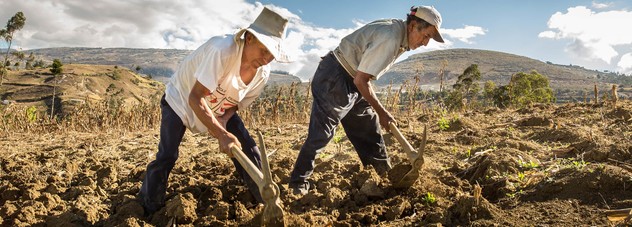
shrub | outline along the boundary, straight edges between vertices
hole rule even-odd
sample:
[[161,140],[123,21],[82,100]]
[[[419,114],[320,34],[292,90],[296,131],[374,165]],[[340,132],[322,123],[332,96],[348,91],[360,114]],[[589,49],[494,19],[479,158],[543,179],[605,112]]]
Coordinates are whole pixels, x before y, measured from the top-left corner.
[[537,71],[533,71],[529,74],[521,72],[512,76],[509,86],[509,95],[511,98],[511,103],[520,107],[536,103],[547,103],[554,102],[555,98],[552,90],[549,85],[549,81],[547,77],[536,72]]
[[63,70],[62,67],[63,65],[59,59],[54,59],[54,60],[51,66],[49,67],[51,68],[50,71],[52,73],[55,75],[61,74]]
[[441,117],[438,121],[438,125],[441,130],[447,130],[450,126],[449,127],[450,123],[449,120],[444,117]]
[[450,92],[446,100],[446,106],[451,109],[461,109],[465,107],[465,100],[469,100],[473,101],[476,97],[480,89],[479,90],[478,80],[480,79],[481,75],[477,64],[473,64],[464,70],[463,74],[459,75],[457,80],[453,86],[453,91]]

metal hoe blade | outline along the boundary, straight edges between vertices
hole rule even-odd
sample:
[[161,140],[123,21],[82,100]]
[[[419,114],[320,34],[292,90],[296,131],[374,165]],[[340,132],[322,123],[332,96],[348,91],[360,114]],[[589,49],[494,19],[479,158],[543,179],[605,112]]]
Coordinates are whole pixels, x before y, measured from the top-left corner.
[[273,182],[265,146],[261,132],[257,131],[259,142],[261,154],[262,167],[261,172],[240,149],[234,147],[230,148],[233,155],[244,168],[258,186],[262,198],[264,202],[264,209],[261,218],[261,222],[262,226],[285,226],[284,214],[280,198],[280,191],[278,185]]
[[412,186],[416,181],[419,177],[420,172],[424,162],[423,154],[425,147],[427,139],[427,129],[424,124],[424,129],[422,143],[420,148],[416,152],[410,144],[401,133],[397,127],[393,122],[390,122],[389,125],[391,132],[394,136],[399,142],[402,146],[411,164],[403,164],[396,166],[390,171],[388,175],[389,179],[392,183],[394,188],[408,188]]

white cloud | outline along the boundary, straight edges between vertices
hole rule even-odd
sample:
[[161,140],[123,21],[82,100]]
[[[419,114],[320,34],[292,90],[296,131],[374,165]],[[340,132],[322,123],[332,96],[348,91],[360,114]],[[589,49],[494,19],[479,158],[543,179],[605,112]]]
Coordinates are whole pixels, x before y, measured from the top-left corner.
[[601,3],[593,1],[592,3],[592,7],[596,9],[602,9],[610,7],[613,4],[611,3]]
[[622,73],[628,74],[632,74],[632,53],[628,53],[623,55],[617,65]]
[[541,38],[548,38],[552,39],[556,38],[557,33],[553,31],[545,31],[540,33],[539,33],[538,37]]
[[26,25],[16,35],[14,44],[25,49],[66,46],[107,47],[166,48],[193,49],[200,45],[210,37],[216,35],[230,33],[241,27],[247,26],[256,16],[248,12],[258,12],[263,7],[259,4],[252,4],[241,1],[220,1],[216,0],[206,1],[180,1],[176,3],[166,0],[140,1],[120,1],[116,0],[98,1],[87,3],[83,1],[71,0],[44,1],[32,0],[2,0],[0,4],[0,18],[4,20],[9,18],[18,11],[23,11],[26,17]]
[[[240,28],[248,26],[256,17],[263,7],[261,3],[250,3],[243,0],[209,0],[205,1],[193,0],[184,0],[176,2],[168,0],[134,1],[106,0],[94,1],[89,3],[79,0],[57,0],[51,1],[29,0],[1,0],[0,5],[0,25],[18,11],[23,11],[26,17],[26,25],[14,37],[13,48],[31,49],[53,47],[105,47],[152,48],[195,49],[211,37],[235,32]],[[287,38],[288,54],[294,58],[295,62],[288,64],[272,63],[273,68],[290,72],[306,80],[312,77],[321,57],[337,46],[342,38],[368,22],[353,20],[354,27],[339,29],[320,27],[304,21],[299,16],[282,7],[271,5],[266,5],[289,19]],[[485,29],[475,26],[467,26],[456,29],[443,28],[442,32],[446,43],[442,44],[431,42],[428,46],[406,53],[405,56],[425,51],[448,48],[453,45],[451,39],[470,44],[473,38],[485,34]],[[0,42],[0,48],[6,47],[4,42]]]
[[[2,0],[0,4],[0,20],[7,20],[18,11],[23,11],[27,19],[25,27],[16,34],[13,43],[14,48],[31,49],[53,47],[106,47],[195,49],[213,36],[234,33],[240,28],[248,26],[256,17],[263,7],[261,3],[248,3],[243,0],[227,1],[213,0],[207,1],[185,0],[176,3],[168,0],[134,1],[103,0],[87,4],[83,1],[73,0],[40,1],[35,0]],[[289,19],[287,42],[289,53],[296,61],[290,64],[273,64],[274,68],[294,73],[306,79],[311,77],[320,57],[336,47],[342,38],[362,24],[356,23],[356,27],[347,29],[335,29],[319,27],[306,23],[297,15],[282,7],[271,5],[265,5]]]
[[[539,38],[560,39],[567,39],[573,41],[567,46],[566,50],[571,56],[575,56],[584,61],[600,61],[611,66],[613,60],[618,56],[620,51],[625,45],[632,44],[632,30],[629,29],[628,21],[632,21],[632,11],[618,10],[596,12],[584,6],[568,8],[567,13],[558,12],[552,15],[547,23],[550,30],[539,33]],[[594,8],[604,7],[608,4],[601,4],[593,3]]]
[[472,26],[466,25],[465,27],[456,29],[441,29],[441,33],[449,36],[462,42],[469,44],[473,44],[473,43],[472,39],[480,35],[484,35],[486,34],[486,30],[481,27],[476,26]]

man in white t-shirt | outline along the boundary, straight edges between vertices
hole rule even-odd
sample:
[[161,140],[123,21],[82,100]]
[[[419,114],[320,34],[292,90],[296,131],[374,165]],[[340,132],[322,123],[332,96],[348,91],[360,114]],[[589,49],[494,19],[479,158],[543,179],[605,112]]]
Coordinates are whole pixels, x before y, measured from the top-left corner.
[[364,166],[372,165],[379,175],[385,175],[391,167],[380,128],[389,130],[388,124],[395,119],[382,105],[377,98],[370,83],[371,80],[377,80],[394,62],[402,53],[428,44],[431,38],[438,42],[444,42],[439,32],[441,21],[441,16],[437,10],[428,6],[411,7],[406,20],[396,19],[385,19],[374,21],[356,30],[342,39],[338,47],[322,59],[312,79],[312,91],[313,101],[307,138],[302,147],[291,174],[289,186],[294,194],[305,195],[311,187],[307,180],[313,172],[315,156],[323,150],[334,134],[338,124],[341,123],[347,136],[358,154],[361,161]]
[[[283,47],[283,39],[288,20],[265,7],[262,12],[250,26],[234,34],[213,37],[184,59],[166,86],[166,90],[161,102],[162,115],[159,149],[155,160],[148,164],[145,177],[139,195],[147,216],[155,212],[164,206],[168,177],[178,157],[180,144],[187,128],[194,133],[208,133],[219,140],[220,151],[231,156],[230,147],[238,146],[254,164],[261,168],[260,153],[254,140],[246,129],[237,111],[250,105],[262,92],[270,73],[269,63],[275,59],[280,62],[289,62]],[[236,168],[251,192],[258,202],[262,202],[257,186],[240,164],[233,158]]]

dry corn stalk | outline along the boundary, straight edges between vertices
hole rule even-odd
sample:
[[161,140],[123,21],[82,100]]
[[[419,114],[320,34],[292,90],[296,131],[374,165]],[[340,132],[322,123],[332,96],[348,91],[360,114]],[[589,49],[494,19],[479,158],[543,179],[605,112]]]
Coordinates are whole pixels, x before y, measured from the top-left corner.
[[480,200],[482,192],[482,189],[478,183],[475,186],[474,184],[473,194],[477,207],[480,203]]
[[594,87],[594,101],[596,105],[598,102],[598,91],[597,84],[595,84]]
[[632,209],[630,208],[626,208],[628,209],[610,210],[605,211],[605,215],[606,214],[608,219],[612,222],[624,221],[624,223],[628,223],[632,216]]
[[617,108],[616,107],[618,99],[617,90],[617,85],[613,85],[612,88],[613,104],[613,108]]

